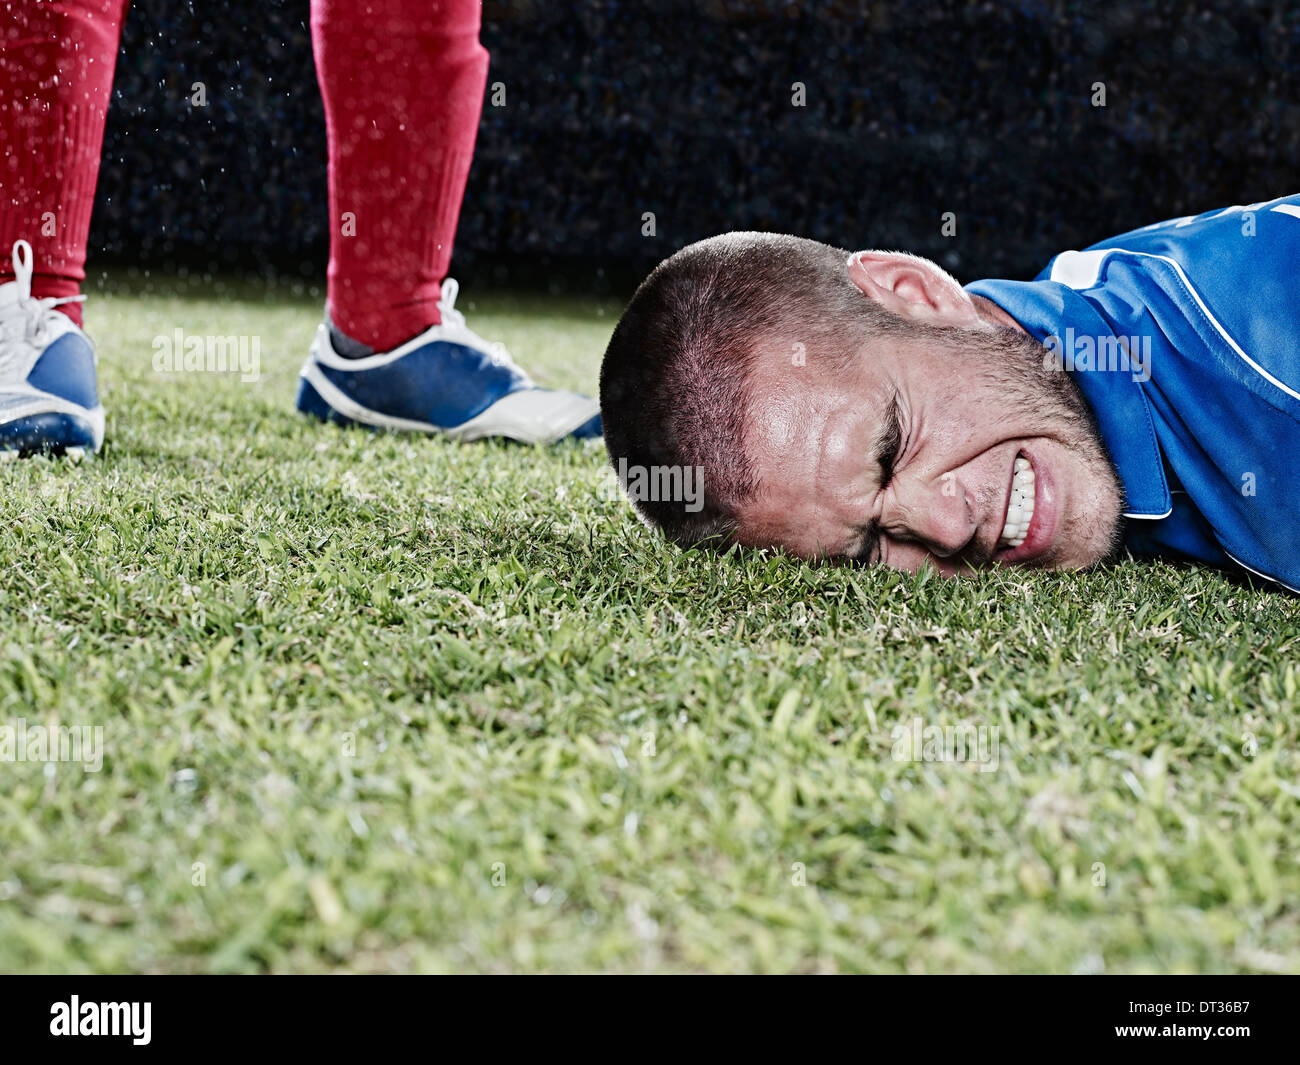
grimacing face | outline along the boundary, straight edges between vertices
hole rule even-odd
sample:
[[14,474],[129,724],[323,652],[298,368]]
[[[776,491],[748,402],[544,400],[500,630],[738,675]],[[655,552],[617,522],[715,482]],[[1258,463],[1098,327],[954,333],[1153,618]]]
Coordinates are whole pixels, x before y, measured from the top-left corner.
[[1122,504],[1121,487],[1080,393],[1065,373],[1043,368],[1043,347],[993,303],[969,295],[938,265],[902,253],[858,252],[846,264],[847,275],[864,296],[924,327],[916,336],[876,337],[866,342],[847,368],[831,371],[809,348],[804,365],[793,367],[787,338],[774,338],[757,352],[745,445],[757,473],[761,491],[738,511],[738,538],[748,546],[779,546],[806,558],[848,558],[914,572],[928,562],[946,576],[989,563],[1076,569],[1101,561],[1116,548]]

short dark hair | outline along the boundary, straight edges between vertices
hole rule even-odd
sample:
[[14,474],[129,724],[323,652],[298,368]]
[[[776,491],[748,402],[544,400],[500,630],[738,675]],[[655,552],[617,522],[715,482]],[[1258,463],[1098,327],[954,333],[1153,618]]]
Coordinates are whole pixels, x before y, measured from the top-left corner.
[[662,262],[638,288],[611,337],[601,368],[600,393],[604,438],[612,466],[695,469],[702,472],[703,498],[689,507],[684,499],[632,499],[641,518],[681,546],[728,545],[735,537],[737,508],[753,497],[761,486],[743,445],[750,400],[750,371],[759,342],[783,333],[805,344],[808,355],[847,363],[868,333],[890,331],[904,322],[861,294],[846,275],[848,252],[819,242],[781,234],[735,232],[689,245]]

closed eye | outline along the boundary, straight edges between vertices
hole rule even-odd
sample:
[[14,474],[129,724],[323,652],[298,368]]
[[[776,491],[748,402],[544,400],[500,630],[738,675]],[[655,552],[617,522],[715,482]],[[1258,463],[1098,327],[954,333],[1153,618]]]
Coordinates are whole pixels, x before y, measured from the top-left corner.
[[[874,458],[880,469],[880,482],[879,491],[884,491],[891,483],[902,442],[901,410],[898,393],[895,391],[887,408],[880,432],[874,447]],[[879,520],[873,520],[858,529],[860,540],[858,549],[849,555],[850,560],[862,564],[870,565],[879,562],[881,555],[881,532]]]

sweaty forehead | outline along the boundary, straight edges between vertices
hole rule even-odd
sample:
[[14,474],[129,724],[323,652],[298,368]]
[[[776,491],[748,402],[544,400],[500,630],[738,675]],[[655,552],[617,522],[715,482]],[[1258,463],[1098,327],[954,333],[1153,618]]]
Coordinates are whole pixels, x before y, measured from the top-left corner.
[[872,450],[894,387],[887,374],[864,359],[837,371],[818,365],[814,352],[808,352],[804,365],[766,353],[754,364],[746,432],[746,449],[759,483],[758,495],[739,512],[741,540],[753,546],[781,546],[804,556],[842,553],[855,545],[858,527],[867,522],[879,475]]

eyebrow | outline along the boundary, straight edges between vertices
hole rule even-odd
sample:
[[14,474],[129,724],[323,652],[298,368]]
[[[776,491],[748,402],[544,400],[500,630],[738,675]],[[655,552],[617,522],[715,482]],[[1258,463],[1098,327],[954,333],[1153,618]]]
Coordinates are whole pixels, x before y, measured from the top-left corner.
[[879,521],[873,520],[867,524],[855,527],[861,541],[860,547],[844,556],[849,560],[857,564],[868,565],[873,562],[873,557],[879,549],[880,531]]
[[[899,390],[895,388],[886,409],[884,417],[871,447],[870,452],[886,479],[892,471],[887,468],[886,460],[892,451],[896,453],[901,437],[901,417]],[[878,552],[880,537],[880,522],[874,519],[855,528],[861,542],[859,547],[847,555],[850,560],[862,564],[869,564]]]
[[[873,457],[887,478],[892,472],[892,463],[897,454],[897,450],[901,442],[901,414],[899,393],[896,388],[892,394],[879,430],[871,451]],[[892,452],[888,469],[884,459]]]

